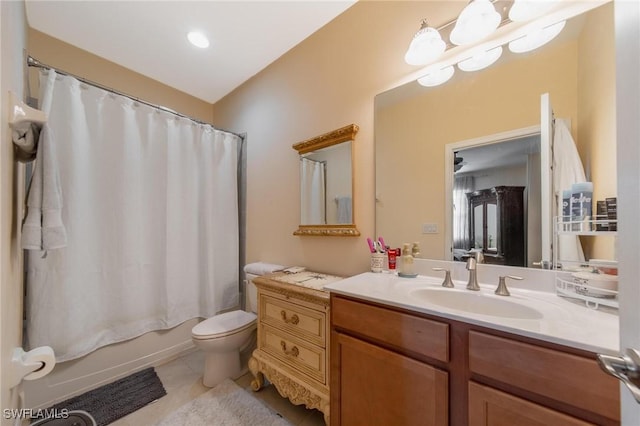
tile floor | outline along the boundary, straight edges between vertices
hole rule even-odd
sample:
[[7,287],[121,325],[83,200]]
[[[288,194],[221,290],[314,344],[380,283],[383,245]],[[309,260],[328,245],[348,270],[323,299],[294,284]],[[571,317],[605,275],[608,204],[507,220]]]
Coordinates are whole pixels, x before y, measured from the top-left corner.
[[[166,396],[111,424],[115,426],[132,426],[151,425],[167,416],[179,407],[209,390],[202,383],[202,375],[204,364],[204,354],[199,351],[195,351],[155,368],[167,392]],[[253,378],[250,372],[235,380],[238,385],[262,401],[285,418],[294,426],[325,426],[323,414],[317,410],[309,410],[302,406],[293,405],[289,400],[280,396],[274,386],[269,385],[257,392],[253,392],[250,388],[250,383]],[[260,426],[258,425],[245,425],[249,426]]]

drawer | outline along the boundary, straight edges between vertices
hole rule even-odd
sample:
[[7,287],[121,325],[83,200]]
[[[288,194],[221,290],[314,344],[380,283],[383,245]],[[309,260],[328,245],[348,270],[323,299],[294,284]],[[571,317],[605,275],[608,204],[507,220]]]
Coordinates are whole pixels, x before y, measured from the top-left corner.
[[325,312],[317,311],[283,300],[263,294],[261,294],[259,311],[260,315],[260,322],[307,340],[322,347],[326,347],[326,316]]
[[280,330],[266,325],[260,328],[259,349],[275,357],[285,364],[290,366],[306,374],[322,384],[326,384],[326,352],[323,348],[316,346]]
[[478,374],[519,388],[549,398],[616,420],[620,419],[619,384],[614,378],[607,375],[600,369],[595,360],[563,352],[470,330],[469,337],[469,367],[472,374]]
[[334,327],[338,327],[395,347],[445,362],[449,362],[449,325],[444,323],[417,316],[342,298],[332,295],[331,306],[332,323]]

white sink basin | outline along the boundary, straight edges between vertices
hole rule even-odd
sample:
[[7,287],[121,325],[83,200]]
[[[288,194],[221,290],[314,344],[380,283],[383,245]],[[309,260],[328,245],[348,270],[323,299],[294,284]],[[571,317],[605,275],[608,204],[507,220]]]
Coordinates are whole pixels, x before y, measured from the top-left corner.
[[518,319],[543,319],[543,314],[539,311],[530,307],[509,299],[510,297],[489,295],[469,290],[459,290],[440,288],[420,288],[410,292],[410,296],[417,298],[424,302],[445,308],[452,309],[464,312],[498,317]]

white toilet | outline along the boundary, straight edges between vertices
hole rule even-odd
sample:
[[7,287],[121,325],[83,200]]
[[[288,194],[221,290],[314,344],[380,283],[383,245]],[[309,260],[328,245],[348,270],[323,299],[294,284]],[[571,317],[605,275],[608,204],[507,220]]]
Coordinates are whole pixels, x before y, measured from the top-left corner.
[[252,342],[254,333],[257,327],[257,290],[252,280],[260,275],[283,269],[283,266],[257,262],[245,266],[246,281],[245,286],[245,310],[236,310],[216,315],[197,324],[192,330],[192,339],[196,347],[206,353],[203,384],[208,387],[213,387],[227,378],[236,378],[243,374],[240,358],[240,352]]

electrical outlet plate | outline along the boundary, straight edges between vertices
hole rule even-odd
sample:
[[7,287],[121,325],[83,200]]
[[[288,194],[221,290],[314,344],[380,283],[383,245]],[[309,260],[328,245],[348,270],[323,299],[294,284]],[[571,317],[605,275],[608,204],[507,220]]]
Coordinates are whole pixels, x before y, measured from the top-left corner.
[[438,228],[436,223],[424,223],[422,226],[422,233],[425,234],[437,234],[438,232]]

